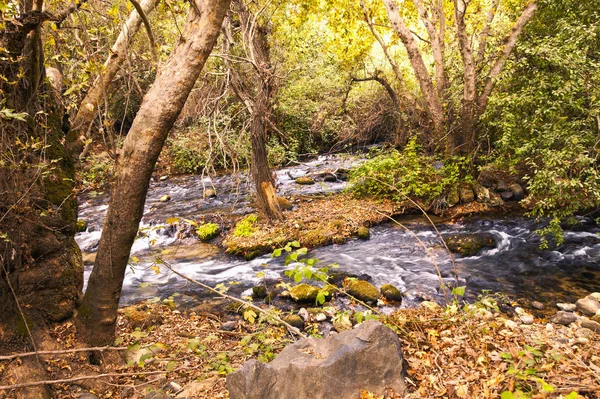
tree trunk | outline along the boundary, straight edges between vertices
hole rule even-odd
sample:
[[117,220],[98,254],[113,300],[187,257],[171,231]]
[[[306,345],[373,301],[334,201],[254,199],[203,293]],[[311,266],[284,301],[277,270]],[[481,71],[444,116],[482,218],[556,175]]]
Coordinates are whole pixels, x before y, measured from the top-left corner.
[[[412,67],[427,105],[427,111],[432,121],[435,138],[438,142],[442,140],[444,134],[445,122],[443,107],[440,99],[435,89],[415,39],[400,14],[395,0],[384,0],[386,10],[393,29],[404,44]],[[446,147],[446,151],[450,150]]]
[[465,21],[465,17],[467,10],[467,0],[454,0],[454,4],[455,22],[458,39],[459,47],[463,64],[463,107],[461,117],[461,125],[462,141],[460,144],[460,151],[464,153],[470,152],[473,147],[476,140],[475,125],[476,78],[475,65],[469,35],[468,37]]
[[[127,56],[127,53],[130,43],[142,24],[142,17],[138,11],[134,9],[125,23],[119,35],[110,50],[110,54],[106,60],[100,73],[88,90],[86,95],[80,104],[78,111],[71,123],[73,132],[77,138],[71,147],[70,150],[74,157],[86,154],[82,152],[86,141],[89,137],[89,132],[96,117],[99,105],[108,92],[111,84],[118,72]],[[151,13],[160,0],[144,0],[140,5],[145,15]]]
[[84,341],[92,346],[111,344],[114,337],[116,319],[123,279],[130,253],[142,216],[150,179],[165,140],[196,81],[217,39],[221,25],[229,5],[229,0],[196,0],[192,5],[179,42],[150,89],[145,96],[117,158],[116,174],[105,224],[103,229],[98,252],[88,286],[77,316],[77,322]]
[[[259,212],[268,219],[284,219],[276,194],[274,178],[268,162],[267,142],[270,130],[271,102],[274,90],[274,72],[270,61],[269,46],[264,28],[257,25],[256,20],[241,0],[233,0],[236,7],[236,12],[239,18],[244,42],[247,50],[246,55],[253,67],[254,74],[240,72],[228,61],[231,78],[231,85],[238,98],[244,103],[251,115],[250,133],[251,137],[251,172],[256,192],[256,205]],[[233,40],[226,37],[224,42],[225,52],[230,54]],[[226,36],[230,36],[230,32]]]

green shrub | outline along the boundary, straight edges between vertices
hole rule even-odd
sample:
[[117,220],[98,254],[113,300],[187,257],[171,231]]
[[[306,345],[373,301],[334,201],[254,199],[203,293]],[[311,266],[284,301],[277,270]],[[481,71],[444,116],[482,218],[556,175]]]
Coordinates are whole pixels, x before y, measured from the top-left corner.
[[455,184],[466,175],[467,161],[463,158],[451,158],[436,168],[435,158],[425,155],[421,153],[414,137],[413,137],[402,152],[396,150],[386,151],[376,156],[351,172],[351,191],[358,196],[372,196],[378,198],[386,198],[398,202],[405,201],[407,197],[427,204],[439,197],[451,186]]
[[110,182],[113,176],[114,160],[105,153],[98,154],[93,154],[87,158],[80,172],[80,181],[87,187],[95,187],[102,186]]
[[257,224],[258,218],[256,214],[251,214],[246,217],[236,224],[235,228],[234,235],[240,237],[248,237],[252,235],[257,229],[255,225]]
[[196,232],[201,241],[208,241],[218,236],[220,232],[220,228],[218,224],[214,223],[207,223],[200,226],[196,229]]

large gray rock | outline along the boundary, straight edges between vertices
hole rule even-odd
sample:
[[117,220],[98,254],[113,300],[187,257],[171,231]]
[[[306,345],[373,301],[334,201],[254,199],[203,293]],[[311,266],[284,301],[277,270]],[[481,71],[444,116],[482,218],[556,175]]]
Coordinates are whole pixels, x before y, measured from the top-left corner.
[[522,186],[517,183],[513,183],[515,184],[512,184],[508,187],[512,193],[513,194],[512,199],[516,201],[519,201],[525,198],[525,193],[522,187]]
[[600,309],[600,302],[591,296],[590,296],[577,300],[576,305],[577,309],[583,314],[587,316],[594,316]]
[[551,322],[562,325],[568,325],[578,320],[578,318],[574,313],[563,311],[558,311],[550,320]]
[[271,363],[267,364],[252,360],[246,363],[244,367],[227,377],[227,386],[231,399],[348,399],[358,397],[360,390],[366,390],[380,395],[385,393],[386,388],[392,388],[396,394],[403,395],[405,389],[403,363],[400,341],[394,331],[379,322],[371,320],[363,323],[355,329],[321,339],[313,338],[303,339],[285,348]]

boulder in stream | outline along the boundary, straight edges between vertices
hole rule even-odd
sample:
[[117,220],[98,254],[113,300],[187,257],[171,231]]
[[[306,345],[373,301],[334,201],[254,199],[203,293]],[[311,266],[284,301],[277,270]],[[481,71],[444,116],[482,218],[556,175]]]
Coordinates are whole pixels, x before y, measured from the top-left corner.
[[253,359],[248,362],[240,369],[227,377],[227,387],[231,399],[305,399],[348,399],[358,397],[360,390],[370,391],[378,395],[384,394],[387,388],[391,388],[395,394],[403,395],[405,390],[403,360],[399,338],[393,330],[374,320],[360,324],[357,328],[334,335],[324,339],[312,338],[303,339],[286,347],[271,363],[265,364]]
[[458,233],[456,234],[445,235],[444,238],[448,247],[451,252],[459,254],[463,256],[476,256],[482,248],[494,248],[497,244],[494,236],[489,233]]
[[380,291],[383,297],[389,301],[402,302],[402,295],[400,291],[394,285],[390,284],[385,284],[380,287]]
[[297,302],[315,302],[320,288],[303,283],[295,286],[291,287],[289,291],[292,298]]
[[379,290],[374,286],[368,282],[360,280],[349,279],[345,281],[346,289],[347,293],[352,296],[361,301],[368,303],[376,303],[379,296]]
[[295,179],[295,183],[301,185],[310,185],[315,184],[315,180],[310,177],[305,176],[303,177],[299,177]]

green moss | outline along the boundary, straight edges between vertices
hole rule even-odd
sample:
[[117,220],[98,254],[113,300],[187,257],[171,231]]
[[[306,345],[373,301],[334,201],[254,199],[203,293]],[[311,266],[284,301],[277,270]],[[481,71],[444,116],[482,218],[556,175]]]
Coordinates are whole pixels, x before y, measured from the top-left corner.
[[379,290],[371,284],[366,281],[361,280],[347,279],[345,283],[347,293],[361,301],[368,303],[375,303],[379,297]]
[[197,228],[196,232],[201,241],[208,241],[216,237],[220,234],[220,228],[218,224],[214,223],[206,223]]
[[86,220],[82,219],[78,219],[76,223],[76,232],[84,232],[87,230],[88,224]]
[[235,226],[234,236],[239,237],[249,237],[256,232],[257,228],[256,229],[256,224],[258,220],[258,216],[255,214],[250,214],[239,222]]
[[304,322],[302,318],[300,316],[296,315],[291,315],[284,317],[282,320],[287,323],[301,330],[304,328]]
[[300,302],[315,302],[319,291],[318,287],[311,286],[303,283],[290,288],[289,292],[291,296],[295,301]]
[[370,229],[364,226],[360,226],[362,227],[359,227],[357,232],[359,239],[364,240],[368,240],[370,237]]
[[381,286],[380,290],[383,297],[390,301],[402,302],[402,295],[400,291],[394,286],[390,284],[385,284]]

